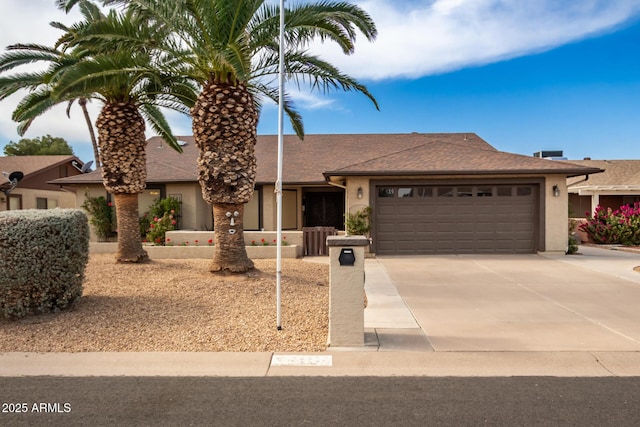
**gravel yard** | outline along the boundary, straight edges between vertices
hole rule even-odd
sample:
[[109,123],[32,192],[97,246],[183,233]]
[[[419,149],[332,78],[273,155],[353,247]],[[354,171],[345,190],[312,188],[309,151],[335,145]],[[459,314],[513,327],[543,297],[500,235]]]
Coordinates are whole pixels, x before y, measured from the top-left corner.
[[92,254],[86,270],[83,297],[68,311],[32,316],[15,321],[0,319],[0,352],[156,352],[187,352],[204,351],[247,352],[270,351],[288,352],[325,350],[328,330],[328,265],[289,259],[283,259],[282,278],[282,331],[276,329],[276,260],[254,260],[257,269],[245,277],[219,277],[208,272],[209,259],[178,260],[156,260],[143,264],[115,264],[113,255]]

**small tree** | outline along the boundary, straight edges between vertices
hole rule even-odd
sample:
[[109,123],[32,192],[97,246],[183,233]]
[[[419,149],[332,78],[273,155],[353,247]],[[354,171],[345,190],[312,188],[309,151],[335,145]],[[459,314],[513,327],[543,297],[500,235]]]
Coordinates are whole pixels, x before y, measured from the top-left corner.
[[45,155],[74,155],[73,149],[69,145],[65,139],[58,137],[53,137],[48,134],[45,136],[39,137],[32,139],[25,138],[21,139],[17,142],[10,141],[4,148],[4,154],[8,156],[22,156]]

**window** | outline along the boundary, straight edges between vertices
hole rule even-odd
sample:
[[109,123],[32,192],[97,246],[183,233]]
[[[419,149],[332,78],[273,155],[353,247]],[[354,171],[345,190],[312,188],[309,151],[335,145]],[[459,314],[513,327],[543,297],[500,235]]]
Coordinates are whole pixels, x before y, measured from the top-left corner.
[[378,190],[378,197],[383,197],[385,198],[390,197],[394,197],[395,193],[394,188],[392,187],[379,187]]
[[438,187],[437,190],[437,196],[440,197],[453,197],[453,187]]
[[524,196],[531,196],[532,194],[532,188],[527,186],[528,187],[517,187],[517,196],[521,197]]
[[473,188],[471,187],[457,187],[456,190],[456,196],[459,197],[472,197],[473,195]]
[[500,197],[511,197],[512,195],[512,187],[510,186],[498,186],[497,189],[497,196]]
[[47,209],[47,199],[38,197],[37,199],[36,197],[36,209]]
[[397,196],[401,198],[413,197],[413,188],[409,187],[402,187],[397,189]]
[[478,187],[477,190],[477,197],[489,197],[493,196],[493,194],[492,187]]
[[433,193],[433,191],[432,187],[416,187],[415,190],[416,197],[432,197]]

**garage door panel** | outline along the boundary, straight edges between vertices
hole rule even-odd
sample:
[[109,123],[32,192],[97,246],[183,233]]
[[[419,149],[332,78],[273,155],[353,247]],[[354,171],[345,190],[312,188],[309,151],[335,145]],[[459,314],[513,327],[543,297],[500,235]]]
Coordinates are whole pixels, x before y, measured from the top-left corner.
[[[485,194],[490,186],[470,183],[462,188],[446,186],[447,191],[441,194],[453,194],[453,197],[384,197],[376,199],[376,216],[374,220],[376,236],[376,249],[379,254],[482,253],[530,253],[535,251],[535,227],[537,203],[537,191],[535,185],[502,185],[501,196],[496,196],[496,192],[484,197],[475,197],[479,192]],[[432,194],[439,195],[437,186],[432,186]],[[528,195],[517,196],[518,192]],[[412,187],[403,184],[402,188]],[[429,186],[421,183],[424,188]]]
[[396,224],[385,222],[383,223],[378,223],[378,236],[376,237],[380,238],[381,235],[385,233],[391,233],[395,232],[396,226]]
[[378,215],[391,215],[389,216],[395,215],[396,206],[392,205],[384,205],[380,204],[377,206],[376,213]]

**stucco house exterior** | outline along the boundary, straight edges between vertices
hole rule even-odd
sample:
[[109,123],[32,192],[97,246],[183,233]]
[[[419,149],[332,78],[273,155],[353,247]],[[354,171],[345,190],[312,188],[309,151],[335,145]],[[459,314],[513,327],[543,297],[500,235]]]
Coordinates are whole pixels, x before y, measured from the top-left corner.
[[[71,177],[82,174],[83,162],[75,156],[61,155],[48,155],[46,156],[12,156],[0,157],[0,210],[70,208],[76,208],[76,188],[68,188],[64,185],[51,184],[50,181],[61,178]],[[13,172],[19,172],[24,176],[15,187],[9,182],[9,178]]]
[[632,205],[640,200],[640,160],[596,160],[586,159],[570,162],[583,166],[601,169],[605,172],[594,175],[585,175],[569,178],[567,184],[572,215],[577,218],[585,218],[587,212],[592,213],[598,205],[607,208],[617,209],[623,205]]
[[[354,213],[368,206],[372,208],[371,252],[381,254],[529,253],[566,250],[568,231],[568,206],[567,178],[601,173],[601,168],[501,152],[473,133],[346,134],[307,135],[303,141],[294,136],[284,136],[283,201],[283,230],[300,230],[304,227],[331,226],[344,230],[345,213]],[[198,151],[192,136],[181,136],[183,155],[172,151],[159,136],[150,138],[147,145],[148,188],[140,197],[141,213],[157,197],[176,197],[182,201],[181,229],[208,230],[213,228],[211,207],[203,201],[197,181],[196,160]],[[277,135],[260,135],[256,147],[258,170],[254,197],[245,208],[245,230],[276,230],[276,200],[274,192],[277,172]],[[105,195],[99,171],[57,180],[53,183],[76,187],[78,207],[83,203],[85,191],[93,195]]]

